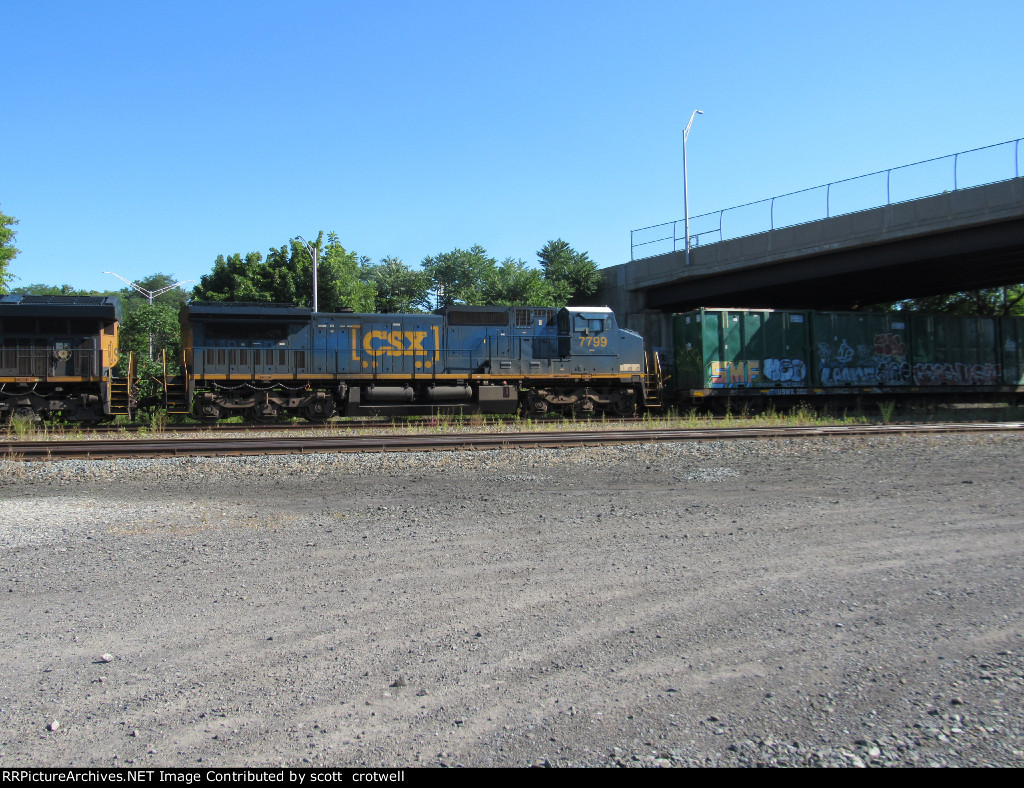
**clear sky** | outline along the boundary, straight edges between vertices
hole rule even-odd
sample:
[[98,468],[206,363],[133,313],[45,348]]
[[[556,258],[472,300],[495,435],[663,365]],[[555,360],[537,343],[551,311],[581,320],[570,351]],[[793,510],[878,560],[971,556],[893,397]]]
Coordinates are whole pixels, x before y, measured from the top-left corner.
[[[160,272],[198,281],[219,254],[269,250],[295,237],[335,231],[346,247],[374,260],[393,255],[415,266],[426,256],[479,243],[495,257],[535,261],[542,244],[560,236],[604,267],[630,260],[630,230],[683,217],[682,131],[693,110],[702,108],[687,143],[691,216],[911,162],[1024,137],[1024,4],[1020,0],[804,2],[574,1],[281,0],[136,0],[1,0],[4,122],[0,126],[0,210],[19,219],[13,286],[42,283],[104,290],[121,286],[106,270],[134,279]],[[996,166],[1012,176],[1012,150]]]

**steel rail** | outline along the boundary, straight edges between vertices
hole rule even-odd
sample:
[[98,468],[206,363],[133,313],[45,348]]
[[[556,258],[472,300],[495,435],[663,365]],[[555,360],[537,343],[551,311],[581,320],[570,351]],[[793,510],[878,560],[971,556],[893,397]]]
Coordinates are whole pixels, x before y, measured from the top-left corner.
[[882,435],[999,432],[1024,432],[1024,422],[1007,423],[952,423],[917,425],[863,425],[653,429],[503,433],[458,433],[425,435],[321,436],[287,437],[171,438],[152,440],[28,441],[0,441],[0,459],[27,461],[67,459],[92,459],[244,456],[294,454],[488,450],[518,448],[562,448],[691,441],[715,441],[719,440],[844,437]]
[[[99,425],[89,427],[69,425],[50,428],[42,427],[39,434],[61,440],[70,435],[122,435],[148,433],[169,436],[180,434],[198,434],[209,435],[221,432],[311,432],[332,430],[341,431],[359,429],[389,429],[420,428],[431,425],[432,416],[409,416],[400,418],[339,420],[324,422],[274,422],[170,424],[155,428],[139,424],[121,426]],[[639,423],[639,417],[607,417],[591,419],[594,424]],[[494,424],[511,423],[514,417],[488,416],[485,423]],[[457,420],[449,424],[457,426]],[[465,420],[468,425],[468,417],[462,416]],[[656,417],[655,423],[661,419]]]

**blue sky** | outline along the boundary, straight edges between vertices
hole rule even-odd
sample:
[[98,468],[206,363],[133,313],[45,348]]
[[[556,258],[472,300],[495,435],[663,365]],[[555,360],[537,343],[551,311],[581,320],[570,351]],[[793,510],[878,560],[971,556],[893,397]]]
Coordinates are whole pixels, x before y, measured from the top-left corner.
[[[693,109],[701,108],[688,143],[690,216],[911,162],[1024,137],[1024,3],[1017,1],[846,2],[488,2],[183,0],[171,3],[44,0],[7,0],[3,7],[4,122],[0,128],[0,210],[19,219],[14,286],[40,282],[110,290],[121,285],[106,269],[134,279],[158,272],[199,280],[219,254],[267,250],[295,236],[335,231],[345,246],[376,261],[390,254],[414,265],[428,255],[480,243],[494,256],[536,261],[536,250],[559,236],[605,267],[630,259],[630,230],[682,217],[682,131]],[[979,161],[1011,177],[1012,148]]]

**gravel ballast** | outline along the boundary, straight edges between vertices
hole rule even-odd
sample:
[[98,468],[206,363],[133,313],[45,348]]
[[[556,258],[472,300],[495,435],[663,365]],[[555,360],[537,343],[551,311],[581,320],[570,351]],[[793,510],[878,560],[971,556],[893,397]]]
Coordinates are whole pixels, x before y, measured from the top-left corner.
[[1024,766],[1024,517],[1021,513],[1024,435],[992,434],[735,441],[567,449],[0,464],[0,636],[6,663],[0,690],[0,766],[407,766],[696,766],[709,765],[940,766]]

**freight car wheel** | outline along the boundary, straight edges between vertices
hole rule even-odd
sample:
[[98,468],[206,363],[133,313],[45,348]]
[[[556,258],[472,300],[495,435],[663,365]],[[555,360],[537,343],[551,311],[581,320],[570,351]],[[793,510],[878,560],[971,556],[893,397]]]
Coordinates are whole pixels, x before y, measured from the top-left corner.
[[713,414],[717,417],[724,417],[734,413],[734,408],[733,403],[730,397],[714,397],[711,402],[711,409]]

